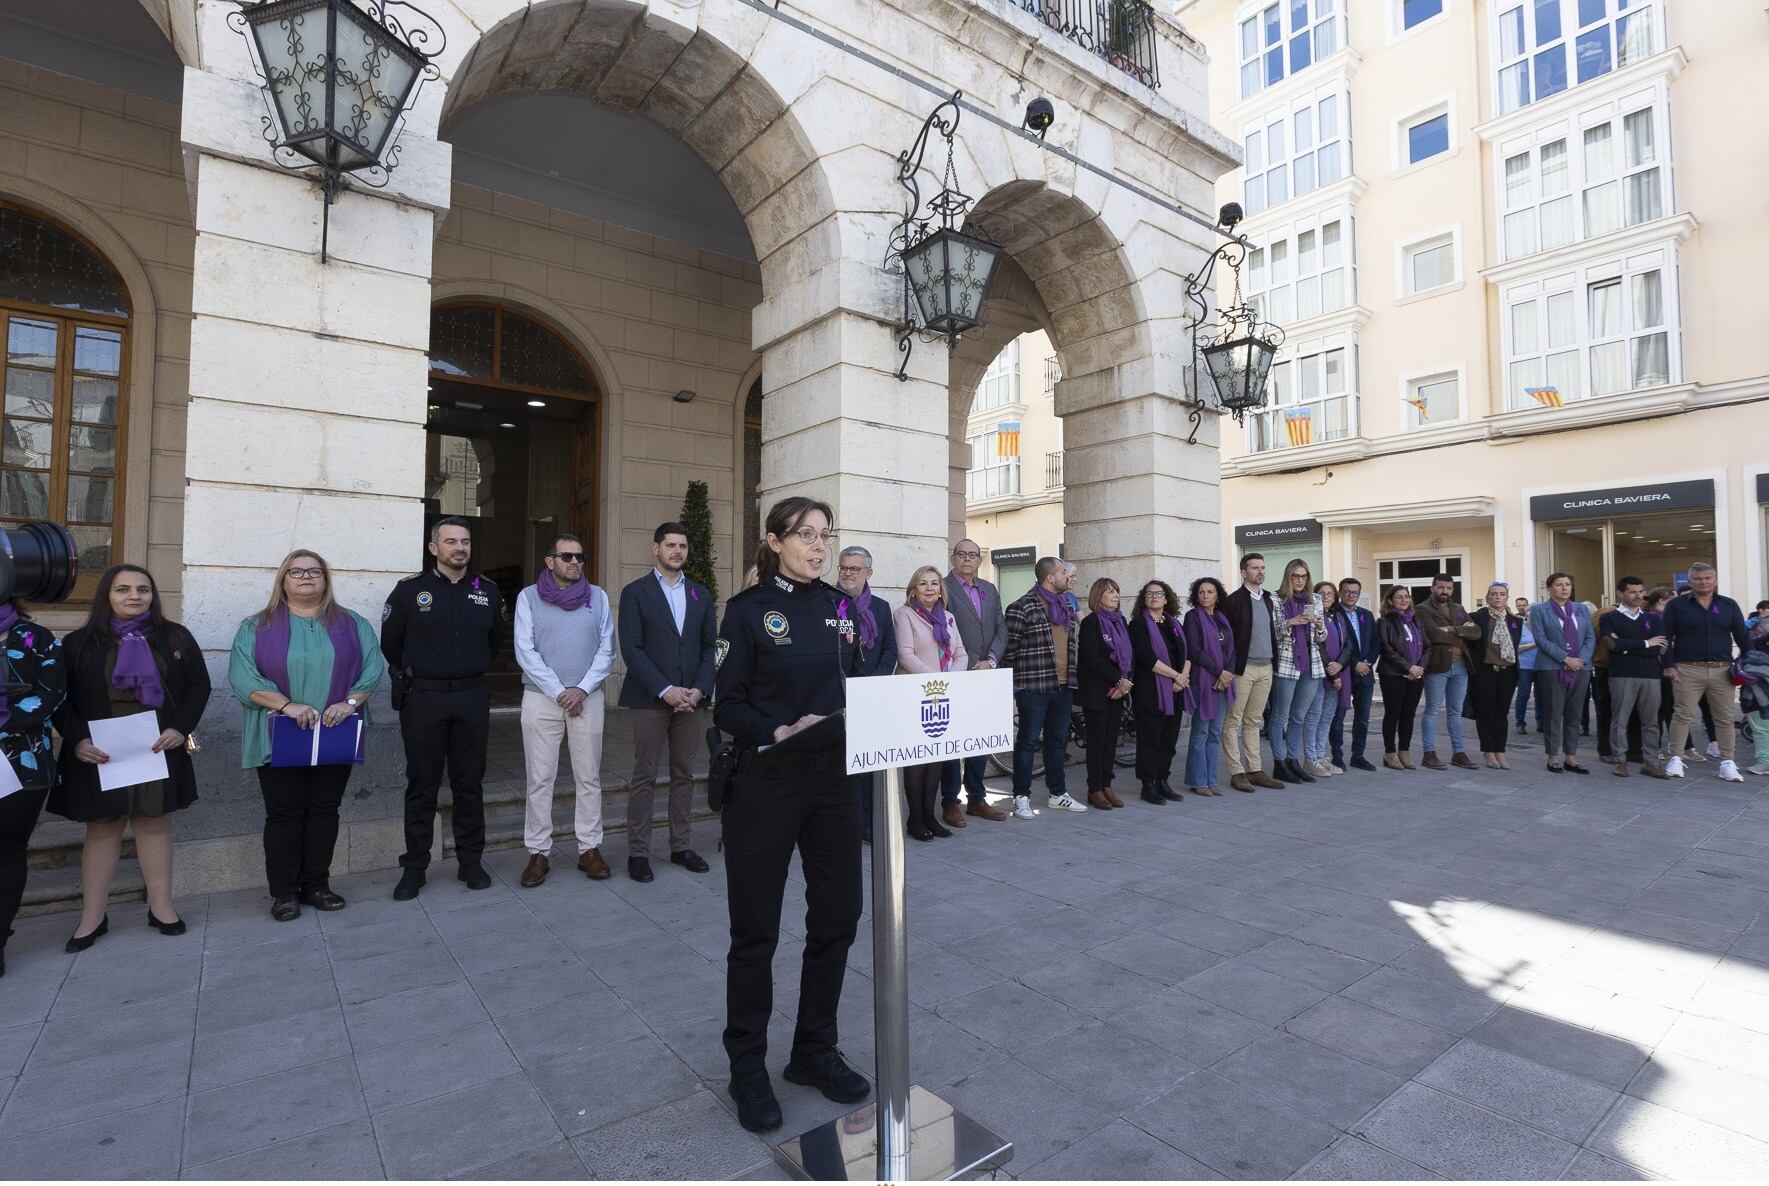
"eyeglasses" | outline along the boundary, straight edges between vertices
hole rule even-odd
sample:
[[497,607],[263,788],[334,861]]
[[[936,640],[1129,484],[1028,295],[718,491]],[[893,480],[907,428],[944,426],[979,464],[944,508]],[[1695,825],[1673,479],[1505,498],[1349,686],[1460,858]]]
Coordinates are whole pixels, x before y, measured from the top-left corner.
[[956,559],[967,560],[980,559],[981,555],[980,551],[963,551],[955,550],[951,555]]
[[1166,600],[1166,595],[1164,591],[1157,589],[1145,590],[1144,597],[1147,600]]
[[307,568],[291,568],[287,570],[286,576],[296,579],[320,579],[325,575],[324,569],[315,567]]
[[548,555],[567,564],[582,563],[586,555],[582,552],[553,552]]
[[832,545],[839,537],[835,531],[826,529],[820,532],[807,526],[788,533],[799,541],[803,545],[808,547],[820,542],[826,545]]
[[845,576],[853,576],[860,575],[868,571],[868,568],[864,566],[851,566],[843,565],[838,567],[838,573]]

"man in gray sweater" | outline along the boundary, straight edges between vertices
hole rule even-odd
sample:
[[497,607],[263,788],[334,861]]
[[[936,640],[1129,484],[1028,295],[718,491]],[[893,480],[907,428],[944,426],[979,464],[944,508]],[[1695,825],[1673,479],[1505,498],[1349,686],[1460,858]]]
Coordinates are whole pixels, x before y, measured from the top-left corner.
[[592,879],[607,879],[611,870],[599,851],[603,836],[600,771],[604,716],[603,686],[614,662],[614,620],[607,595],[585,577],[585,549],[577,537],[566,533],[555,537],[537,583],[522,590],[516,600],[514,643],[524,687],[521,714],[527,786],[524,841],[531,856],[519,882],[526,888],[541,885],[548,873],[553,831],[553,795],[562,737],[569,747],[575,792],[574,830],[579,851],[578,868]]

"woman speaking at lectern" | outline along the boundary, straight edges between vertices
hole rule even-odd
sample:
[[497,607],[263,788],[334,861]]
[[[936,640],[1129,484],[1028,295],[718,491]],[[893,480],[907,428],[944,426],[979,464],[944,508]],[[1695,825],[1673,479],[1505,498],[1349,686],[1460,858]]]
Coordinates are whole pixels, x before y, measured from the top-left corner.
[[815,1087],[834,1102],[859,1103],[872,1089],[837,1051],[837,1007],[863,901],[859,804],[844,777],[843,682],[856,660],[855,632],[846,595],[820,579],[836,544],[832,509],[824,503],[797,496],[777,502],[768,512],[757,558],[758,583],[730,598],[719,633],[714,721],[739,750],[722,817],[731,942],[727,965],[727,1022],[723,1036],[732,1071],[729,1089],[744,1128],[757,1132],[772,1131],[784,1122],[765,1066],[768,1022],[773,1010],[772,962],[778,941],[784,887],[794,850],[799,852],[806,884],[807,920],[798,1015],[786,1080]]

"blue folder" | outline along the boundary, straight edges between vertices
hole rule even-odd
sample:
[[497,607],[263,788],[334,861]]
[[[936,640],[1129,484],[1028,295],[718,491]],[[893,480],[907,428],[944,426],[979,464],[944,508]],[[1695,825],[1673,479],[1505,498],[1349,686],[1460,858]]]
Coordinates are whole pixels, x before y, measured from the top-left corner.
[[296,721],[284,716],[271,717],[271,756],[269,764],[273,767],[302,767],[359,764],[364,761],[362,726],[363,717],[354,715],[335,727],[318,724],[312,729],[302,729]]

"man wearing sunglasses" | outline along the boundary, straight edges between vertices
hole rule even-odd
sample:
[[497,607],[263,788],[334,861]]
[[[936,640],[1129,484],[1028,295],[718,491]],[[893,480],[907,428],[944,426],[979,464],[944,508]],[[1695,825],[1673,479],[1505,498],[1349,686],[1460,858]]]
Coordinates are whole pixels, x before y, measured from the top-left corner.
[[519,881],[523,887],[538,887],[547,876],[552,845],[554,790],[562,738],[569,748],[575,793],[574,828],[579,855],[577,866],[589,879],[608,879],[610,868],[600,852],[603,832],[600,774],[605,708],[603,686],[614,662],[614,617],[606,593],[586,580],[584,547],[576,535],[562,534],[554,539],[537,582],[521,591],[516,600],[514,643],[524,685],[521,713],[527,787],[524,840],[531,857]]

